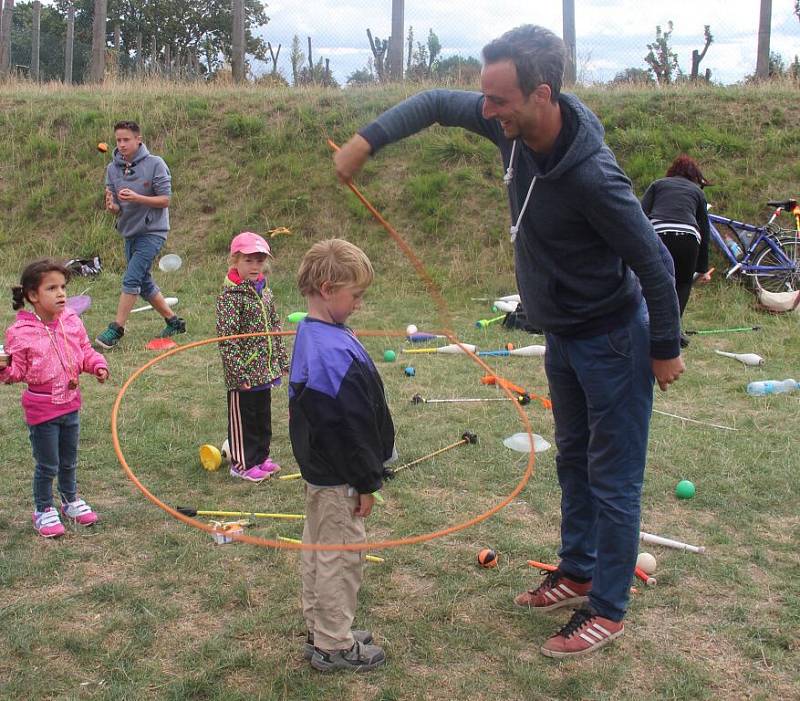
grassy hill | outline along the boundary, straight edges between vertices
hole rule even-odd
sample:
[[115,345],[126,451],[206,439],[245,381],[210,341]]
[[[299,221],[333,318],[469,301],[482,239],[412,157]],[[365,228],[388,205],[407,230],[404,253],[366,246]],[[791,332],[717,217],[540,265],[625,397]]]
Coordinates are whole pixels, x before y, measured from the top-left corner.
[[[567,616],[534,616],[513,606],[511,597],[538,577],[525,560],[557,561],[559,493],[552,450],[537,456],[533,478],[507,508],[480,525],[423,545],[379,551],[386,563],[368,566],[357,624],[373,629],[390,656],[386,669],[370,675],[320,677],[302,661],[297,553],[241,545],[215,546],[206,534],[181,525],[147,502],[120,470],[108,430],[112,404],[125,378],[153,356],[142,348],[161,324],[146,312],[132,316],[122,349],[109,355],[113,380],[102,388],[85,378],[79,485],[104,520],[97,528],[45,543],[29,527],[31,455],[15,388],[0,389],[4,476],[0,481],[0,641],[0,698],[183,699],[584,699],[767,699],[799,696],[797,542],[800,535],[797,443],[800,421],[798,394],[754,399],[743,393],[748,380],[800,378],[797,316],[764,315],[744,286],[716,275],[711,284],[695,290],[685,317],[688,329],[761,325],[760,333],[695,337],[686,352],[687,372],[667,394],[656,391],[656,410],[739,429],[735,433],[655,414],[643,503],[643,530],[708,547],[706,557],[647,547],[659,559],[658,586],[634,595],[626,635],[608,651],[579,663],[555,664],[538,655],[538,646]],[[378,277],[353,325],[373,333],[363,340],[384,376],[403,462],[434,452],[474,429],[480,445],[455,449],[404,473],[384,490],[388,502],[367,523],[372,540],[414,536],[465,521],[498,504],[525,476],[525,456],[507,450],[500,441],[523,428],[510,403],[411,405],[409,397],[498,396],[478,381],[483,371],[465,358],[399,355],[399,363],[382,362],[383,350],[405,346],[395,334],[411,322],[430,331],[445,323],[408,261],[352,194],[334,179],[326,138],[341,143],[358,127],[406,95],[413,87],[344,92],[167,85],[72,89],[0,86],[0,291],[15,283],[24,261],[43,254],[71,257],[101,254],[106,270],[96,279],[75,279],[69,293],[90,292],[94,303],[83,319],[93,335],[114,315],[122,269],[121,243],[101,205],[105,157],[95,149],[119,119],[137,119],[149,149],[165,158],[173,174],[172,232],[164,249],[185,259],[178,273],[155,273],[166,294],[177,296],[190,331],[181,343],[214,336],[213,301],[224,276],[229,239],[241,230],[290,229],[270,240],[276,255],[271,283],[283,314],[303,308],[293,275],[310,241],[340,235],[365,248],[375,265]],[[474,321],[492,316],[487,299],[515,291],[502,170],[494,146],[468,133],[438,127],[386,149],[369,163],[357,184],[420,256],[449,304],[451,326],[463,340],[487,348],[543,342],[517,331],[475,329]],[[696,157],[714,186],[707,191],[716,211],[759,223],[767,218],[766,200],[795,196],[800,175],[800,104],[793,89],[763,88],[580,91],[580,95],[603,120],[609,142],[640,195],[681,150]],[[196,452],[201,443],[221,443],[225,432],[225,401],[217,351],[204,345],[158,363],[129,387],[119,411],[119,440],[128,463],[146,486],[171,506],[302,512],[301,487],[291,480],[252,487],[200,469]],[[491,367],[534,392],[547,393],[540,359],[498,359]],[[274,393],[274,453],[286,472],[295,471],[287,437],[286,392]],[[764,368],[746,368],[712,353],[716,349],[758,353],[768,359]],[[535,403],[524,409],[534,430],[552,442],[552,417]],[[300,537],[297,524],[258,522],[254,535]],[[480,570],[474,556],[483,545],[499,550],[500,567]],[[673,486],[684,477],[698,485],[693,501],[676,501]],[[0,306],[0,327],[13,320],[9,294]]]

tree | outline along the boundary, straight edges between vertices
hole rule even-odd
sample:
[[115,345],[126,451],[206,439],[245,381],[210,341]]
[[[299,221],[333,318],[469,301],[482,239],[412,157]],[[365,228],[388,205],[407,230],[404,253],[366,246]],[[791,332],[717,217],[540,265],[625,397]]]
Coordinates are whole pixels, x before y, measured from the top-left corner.
[[[410,68],[407,71],[407,78],[414,80],[426,80],[431,78],[434,70],[435,64],[441,51],[441,44],[437,36],[430,28],[428,37],[427,44],[417,43],[417,48],[413,53],[410,64]],[[413,39],[413,35],[410,30],[409,35],[409,40]]]
[[[171,56],[202,56],[205,60],[202,70],[209,73],[214,72],[226,61],[230,61],[232,49],[232,6],[230,0],[208,0],[202,3],[195,0],[108,0],[108,28],[119,24],[121,31],[121,67],[132,67],[138,50],[140,35],[143,56],[146,61],[157,62],[163,59],[166,47],[170,47]],[[265,5],[258,0],[244,0],[246,52],[262,60],[267,60],[267,49],[265,41],[253,33],[253,29],[267,24],[269,20],[265,13]],[[75,41],[90,43],[94,0],[75,0]],[[56,0],[55,5],[62,17],[66,17],[66,9],[71,0]]]
[[380,82],[385,82],[390,74],[385,63],[388,58],[387,54],[390,44],[390,39],[381,40],[378,36],[373,37],[370,29],[366,30],[374,60],[375,71]]
[[431,75],[435,64],[442,49],[438,36],[434,33],[432,29],[429,29],[429,33],[427,42],[428,52],[428,74]]
[[308,66],[303,66],[299,71],[295,85],[320,85],[324,87],[338,87],[338,83],[333,76],[329,64],[329,59],[319,58],[317,62],[312,67]]
[[368,65],[351,73],[346,80],[346,84],[350,86],[363,86],[373,84],[376,82],[376,77],[372,67],[371,58]]
[[661,25],[656,26],[656,38],[654,42],[647,45],[649,51],[644,60],[650,67],[656,81],[660,85],[673,83],[673,75],[679,71],[677,54],[672,49],[669,43],[673,29],[673,21],[668,21],[668,30],[662,33]]
[[411,69],[413,48],[414,38],[413,28],[410,24],[406,41],[407,45],[406,60],[406,75],[410,74]]
[[[690,79],[695,83],[698,79],[699,65],[705,56],[709,47],[713,41],[713,37],[710,32],[710,25],[704,25],[704,34],[705,44],[702,52],[698,52],[696,49],[692,51],[692,64],[691,68]],[[710,80],[710,71],[706,71],[705,78],[707,82]]]
[[[54,7],[44,5],[41,10],[40,40],[40,80],[60,80],[63,76],[65,40],[65,21]],[[29,66],[31,55],[32,19],[33,15],[32,2],[21,2],[15,5],[11,30],[11,65]],[[76,46],[74,64],[77,70],[76,74],[81,76],[88,63],[88,46]]]
[[455,55],[437,61],[435,72],[436,79],[449,84],[465,85],[475,85],[479,82],[479,78],[482,66],[479,60],[471,56],[465,57],[459,55]]
[[657,83],[649,70],[634,67],[630,67],[616,74],[610,84],[619,85],[653,86]]
[[787,75],[787,68],[784,60],[781,54],[777,52],[770,52],[768,67],[768,75],[769,79],[782,78]]
[[296,87],[299,83],[299,78],[301,67],[305,61],[305,54],[303,53],[298,35],[293,36],[290,54],[290,62],[292,70],[292,82]]

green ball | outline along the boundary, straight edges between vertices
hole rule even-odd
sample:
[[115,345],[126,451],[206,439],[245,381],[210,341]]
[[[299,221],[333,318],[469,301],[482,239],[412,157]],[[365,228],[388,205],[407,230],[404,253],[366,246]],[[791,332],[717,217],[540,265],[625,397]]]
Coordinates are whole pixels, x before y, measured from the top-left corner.
[[385,362],[392,362],[396,360],[396,355],[395,351],[390,349],[385,351],[383,357]]
[[681,499],[690,499],[694,497],[696,492],[695,484],[688,480],[682,480],[676,485],[675,492],[676,496]]

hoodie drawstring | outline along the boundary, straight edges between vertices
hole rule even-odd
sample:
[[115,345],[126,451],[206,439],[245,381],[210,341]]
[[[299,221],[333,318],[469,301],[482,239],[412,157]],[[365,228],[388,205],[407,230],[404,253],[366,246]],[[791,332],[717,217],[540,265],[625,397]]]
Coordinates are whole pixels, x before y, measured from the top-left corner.
[[[510,234],[510,241],[514,243],[523,217],[527,208],[537,176],[533,175],[526,197],[517,219],[516,223],[511,226],[509,230]],[[503,178],[504,184],[508,187],[510,186],[515,174],[514,169],[514,162],[517,142],[516,138],[512,143],[512,149],[507,170]]]

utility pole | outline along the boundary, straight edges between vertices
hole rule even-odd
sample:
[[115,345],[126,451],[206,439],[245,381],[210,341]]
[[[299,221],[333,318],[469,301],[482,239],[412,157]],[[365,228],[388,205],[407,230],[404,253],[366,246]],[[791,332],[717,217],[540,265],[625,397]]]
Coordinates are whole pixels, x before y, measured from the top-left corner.
[[107,11],[107,0],[95,0],[94,6],[93,29],[91,62],[90,77],[91,82],[98,83],[102,83],[105,75],[106,35]]
[[569,86],[574,85],[577,79],[576,52],[575,11],[574,0],[562,0],[563,40],[566,46],[567,56],[564,79],[565,84]]
[[4,7],[0,24],[0,77],[8,77],[10,70],[11,29],[14,4],[14,0],[5,0]]
[[402,81],[403,77],[403,50],[405,37],[404,36],[404,0],[392,0],[392,5],[391,44],[389,50],[390,78],[394,81]]
[[68,85],[72,85],[73,63],[74,37],[75,19],[75,12],[74,3],[71,2],[67,9],[67,24],[65,50],[65,59],[64,82]]
[[245,79],[245,29],[244,0],[233,0],[232,54],[232,71],[234,83],[242,83]]
[[41,4],[40,0],[34,0],[32,7],[33,14],[32,17],[32,31],[30,72],[31,78],[35,81],[39,81],[40,55],[40,39],[41,17]]
[[760,14],[758,34],[757,62],[756,67],[756,79],[761,80],[767,80],[769,76],[770,37],[771,27],[771,12],[772,0],[761,0],[760,5]]

